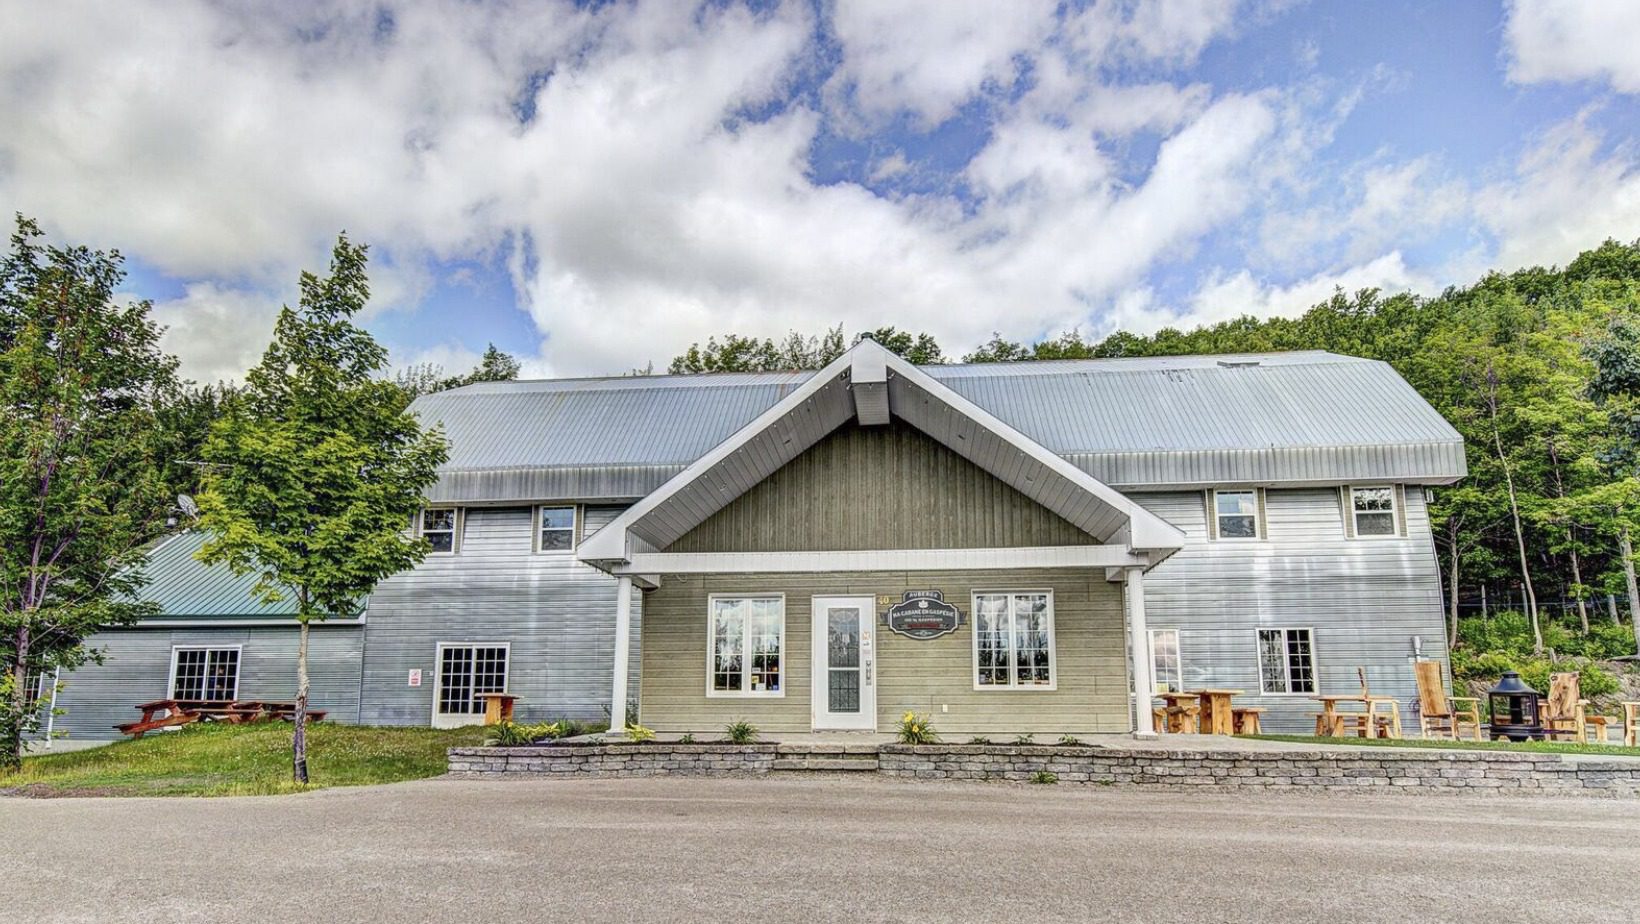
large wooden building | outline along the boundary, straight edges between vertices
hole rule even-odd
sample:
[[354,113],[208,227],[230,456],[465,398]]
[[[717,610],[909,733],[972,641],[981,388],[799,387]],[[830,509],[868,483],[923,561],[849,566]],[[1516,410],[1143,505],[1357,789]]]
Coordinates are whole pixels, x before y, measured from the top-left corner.
[[[887,732],[906,710],[928,715],[946,735],[1083,734],[1149,730],[1150,709],[1134,709],[1134,692],[1211,685],[1247,691],[1241,701],[1266,707],[1268,729],[1306,729],[1314,693],[1351,690],[1364,667],[1376,691],[1414,701],[1412,659],[1445,657],[1439,581],[1425,493],[1466,473],[1461,437],[1386,364],[1322,353],[914,367],[867,340],[818,372],[639,377],[479,384],[424,397],[416,410],[451,438],[451,457],[415,526],[435,549],[425,563],[380,585],[357,632],[357,660],[328,691],[334,716],[376,724],[453,724],[474,720],[474,694],[498,689],[518,694],[523,717],[598,719],[636,709],[643,723],[662,732],[712,732],[743,718],[771,734],[850,729]],[[108,737],[110,704],[156,699],[174,685],[176,654],[216,631],[248,660],[258,637],[235,625],[199,624],[179,643],[175,620],[109,634],[105,664],[65,677],[58,726],[79,737]],[[170,646],[172,665],[143,653]]]

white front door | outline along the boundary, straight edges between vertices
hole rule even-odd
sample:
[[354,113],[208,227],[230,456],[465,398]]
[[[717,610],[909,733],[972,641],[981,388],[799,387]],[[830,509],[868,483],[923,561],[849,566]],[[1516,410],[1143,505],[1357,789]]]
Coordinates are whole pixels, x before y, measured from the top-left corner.
[[872,596],[818,597],[812,599],[812,724],[814,729],[876,730],[874,623],[875,600]]

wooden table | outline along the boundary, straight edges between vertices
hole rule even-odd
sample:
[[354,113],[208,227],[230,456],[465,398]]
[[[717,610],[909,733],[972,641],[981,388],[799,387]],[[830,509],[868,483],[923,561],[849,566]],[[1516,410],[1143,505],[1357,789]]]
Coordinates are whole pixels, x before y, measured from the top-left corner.
[[[115,725],[115,729],[136,739],[149,731],[180,726],[203,721],[219,721],[235,724],[274,719],[294,720],[295,705],[289,702],[163,699],[137,705],[136,709],[142,713],[142,718],[135,722]],[[309,722],[321,722],[327,713],[322,710],[309,710],[305,715]]]
[[1198,727],[1201,733],[1228,736],[1234,734],[1234,725],[1232,697],[1242,695],[1245,691],[1237,689],[1228,689],[1206,688],[1186,692],[1199,698],[1201,709]]
[[519,697],[513,694],[492,692],[477,694],[477,698],[482,699],[485,704],[485,725],[495,725],[505,722],[511,722],[514,714],[514,704]]
[[[1392,697],[1357,694],[1316,695],[1309,698],[1322,703],[1322,713],[1317,717],[1316,732],[1318,736],[1342,736],[1345,720],[1359,720],[1361,737],[1376,737],[1376,721],[1379,715],[1389,720],[1391,737],[1398,738],[1402,737],[1399,702]],[[1339,703],[1361,703],[1364,710],[1360,713],[1341,713],[1336,710]],[[1378,707],[1385,705],[1390,707],[1381,714]]]
[[1195,729],[1188,729],[1184,721],[1188,708],[1196,704],[1199,697],[1195,692],[1165,692],[1154,694],[1155,698],[1163,700],[1168,704],[1163,711],[1165,723],[1163,730],[1172,733],[1183,733],[1200,730],[1199,723]]

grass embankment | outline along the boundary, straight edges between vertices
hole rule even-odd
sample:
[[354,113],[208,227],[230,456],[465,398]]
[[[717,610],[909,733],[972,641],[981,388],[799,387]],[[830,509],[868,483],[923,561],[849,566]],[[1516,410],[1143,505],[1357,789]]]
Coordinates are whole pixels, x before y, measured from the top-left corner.
[[1265,740],[1314,745],[1318,747],[1356,746],[1461,750],[1480,750],[1603,756],[1640,757],[1640,749],[1613,745],[1586,744],[1558,741],[1530,741],[1526,742],[1431,739],[1406,738],[1400,739],[1370,739],[1351,737],[1323,737],[1296,735],[1258,735],[1249,737]]
[[278,794],[325,787],[377,784],[432,777],[445,773],[447,747],[481,744],[486,731],[479,727],[453,729],[363,727],[326,723],[311,724],[308,736],[310,785],[302,788],[291,781],[291,727],[287,722],[234,726],[213,723],[185,726],[174,732],[152,732],[140,740],[128,740],[93,749],[27,757],[17,774],[0,774],[0,793],[40,796],[205,796]]

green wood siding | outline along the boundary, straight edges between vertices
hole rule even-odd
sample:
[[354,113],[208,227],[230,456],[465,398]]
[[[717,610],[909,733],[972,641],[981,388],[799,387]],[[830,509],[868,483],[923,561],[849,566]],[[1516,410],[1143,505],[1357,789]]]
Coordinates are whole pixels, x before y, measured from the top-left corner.
[[843,426],[673,543],[668,551],[818,551],[874,549],[979,548],[1091,544],[1096,539],[917,430],[897,423],[881,427]]
[[[732,721],[745,718],[770,735],[811,730],[811,597],[841,595],[900,595],[907,590],[938,589],[965,614],[964,625],[954,633],[924,642],[890,633],[877,618],[877,729],[889,733],[907,709],[930,715],[937,730],[950,741],[983,734],[1010,740],[1015,733],[1034,732],[1042,742],[1064,733],[1086,734],[1130,731],[1121,590],[1094,572],[1045,570],[965,572],[868,572],[825,574],[747,574],[668,576],[643,601],[641,722],[657,731],[715,733]],[[1057,690],[974,690],[971,594],[975,591],[1051,590],[1054,595]],[[707,696],[707,619],[709,594],[785,594],[784,696],[777,698],[720,698]]]

